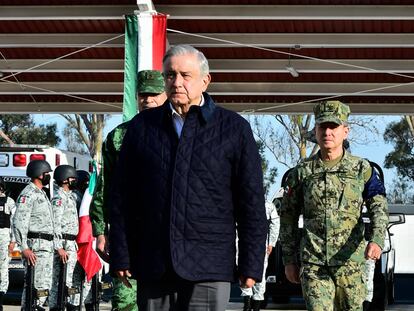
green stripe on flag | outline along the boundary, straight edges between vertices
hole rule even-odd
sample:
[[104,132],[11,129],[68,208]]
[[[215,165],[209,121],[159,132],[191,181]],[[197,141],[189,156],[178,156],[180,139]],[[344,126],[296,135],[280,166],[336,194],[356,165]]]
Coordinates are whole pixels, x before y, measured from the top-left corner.
[[138,30],[137,15],[125,15],[125,49],[124,72],[124,83],[123,106],[123,122],[128,121],[136,115],[137,111],[136,91],[137,89],[137,69],[138,37]]

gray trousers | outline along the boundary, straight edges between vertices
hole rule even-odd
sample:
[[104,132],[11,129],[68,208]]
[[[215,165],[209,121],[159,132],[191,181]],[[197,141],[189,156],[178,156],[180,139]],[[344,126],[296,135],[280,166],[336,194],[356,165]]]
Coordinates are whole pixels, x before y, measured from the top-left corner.
[[177,277],[174,279],[162,280],[154,282],[138,282],[137,286],[138,288],[137,296],[138,308],[141,311],[225,311],[229,300],[230,292],[230,282],[193,282],[184,280]]

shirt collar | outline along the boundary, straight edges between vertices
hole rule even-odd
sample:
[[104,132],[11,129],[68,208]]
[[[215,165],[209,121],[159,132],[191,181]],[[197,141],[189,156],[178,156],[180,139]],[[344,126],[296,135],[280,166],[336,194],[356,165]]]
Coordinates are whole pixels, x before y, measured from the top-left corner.
[[[177,117],[183,118],[175,109],[171,103],[170,101],[169,104],[170,108],[172,112],[173,117],[174,116],[179,116]],[[201,99],[201,101],[199,105],[197,106],[202,107],[205,103],[204,97],[202,94]]]

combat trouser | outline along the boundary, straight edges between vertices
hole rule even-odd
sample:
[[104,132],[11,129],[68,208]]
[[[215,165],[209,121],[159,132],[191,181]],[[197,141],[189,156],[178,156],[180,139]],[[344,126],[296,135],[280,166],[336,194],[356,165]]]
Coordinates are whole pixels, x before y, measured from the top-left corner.
[[[61,268],[61,260],[59,255],[56,252],[54,256],[53,267],[53,281],[54,287],[53,285],[50,291],[49,306],[51,309],[56,307],[59,293],[58,292],[58,287],[59,277]],[[72,250],[67,250],[68,258],[67,264],[66,283],[67,288],[70,288],[74,286],[73,277],[74,270],[77,262],[77,256],[76,247]],[[66,297],[65,300],[66,304],[68,301],[68,297]]]
[[128,279],[133,287],[129,288],[122,283],[118,278],[114,278],[113,281],[112,309],[119,311],[138,311],[137,302],[137,284],[135,279]]
[[7,292],[9,284],[9,271],[8,273],[9,265],[9,261],[10,259],[8,251],[8,246],[10,242],[10,233],[9,228],[0,228],[0,292],[5,293]]
[[[52,286],[52,282],[53,252],[51,251],[34,251],[37,258],[36,263],[34,267],[34,285],[37,290],[50,290]],[[28,289],[25,284],[23,291],[22,300],[22,307],[25,308],[26,292]],[[47,298],[46,296],[38,299],[38,305],[43,305]],[[25,275],[27,272],[27,262],[25,259]]]
[[303,294],[306,304],[307,310],[312,311],[362,311],[363,302],[366,296],[367,288],[366,289],[365,267],[365,263],[350,262],[341,266],[328,266],[305,263],[302,265],[300,275],[302,286]]

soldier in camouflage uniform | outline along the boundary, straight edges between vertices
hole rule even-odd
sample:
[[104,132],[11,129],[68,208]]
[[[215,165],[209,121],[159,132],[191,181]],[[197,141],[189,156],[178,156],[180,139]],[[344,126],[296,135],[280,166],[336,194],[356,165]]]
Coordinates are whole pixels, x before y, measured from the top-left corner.
[[[104,260],[108,262],[107,242],[109,208],[108,201],[110,185],[110,181],[114,176],[113,170],[116,166],[124,135],[125,135],[129,122],[124,122],[118,126],[108,134],[107,138],[102,147],[102,153],[103,161],[97,187],[91,207],[90,214],[94,234],[97,238],[97,251]],[[164,81],[161,72],[153,70],[146,70],[138,72],[138,85],[137,89],[138,95],[138,107],[140,111],[162,105],[167,98],[164,91]],[[136,301],[136,282],[131,279],[132,288],[128,288],[119,280],[116,277],[113,282],[113,291],[112,304],[113,310],[120,310],[124,311],[131,310],[137,310]]]
[[[16,240],[22,251],[27,274],[27,266],[30,265],[34,266],[34,285],[37,290],[50,290],[52,286],[52,275],[54,244],[54,226],[52,206],[46,194],[42,189],[49,184],[51,168],[48,162],[43,160],[34,160],[29,163],[26,171],[26,175],[31,178],[31,182],[22,191],[17,200],[17,206],[14,218],[14,232]],[[38,302],[38,310],[43,310],[41,306],[45,301],[47,297],[41,297]],[[25,307],[25,300],[27,289],[25,283],[22,299],[22,306]]]
[[[66,286],[69,288],[73,287],[73,274],[75,266],[77,262],[77,250],[76,237],[79,229],[77,208],[76,205],[76,198],[72,191],[76,184],[76,170],[71,165],[59,165],[54,172],[54,179],[59,187],[55,195],[52,200],[52,206],[55,223],[55,232],[57,239],[53,264],[53,284],[56,284],[51,288],[49,300],[50,311],[57,310],[58,288],[59,278],[62,267],[62,263],[67,265],[66,280]],[[78,309],[74,305],[69,303],[67,306],[68,311]]]
[[4,294],[7,292],[9,283],[9,263],[10,259],[9,256],[9,252],[13,251],[15,244],[15,239],[13,233],[11,229],[13,225],[13,219],[16,207],[13,199],[7,196],[5,183],[2,177],[0,177],[0,311],[4,310],[3,309],[3,302]]
[[[317,154],[297,165],[288,175],[287,185],[281,209],[281,225],[280,236],[282,244],[286,276],[290,282],[298,283],[300,278],[307,309],[315,311],[348,310],[362,310],[362,303],[366,294],[365,273],[365,259],[379,260],[383,246],[388,217],[384,186],[377,173],[371,167],[368,161],[350,154],[343,147],[343,141],[347,138],[349,130],[347,121],[350,111],[349,107],[338,101],[327,101],[314,106],[316,129],[316,137],[320,150]],[[373,229],[367,246],[364,237],[364,225],[361,214],[363,202],[365,202]],[[298,218],[303,214],[303,231],[301,235],[298,226]],[[298,254],[300,256],[300,274]]]
[[266,217],[268,221],[269,225],[267,239],[266,252],[264,260],[263,276],[261,282],[257,282],[250,288],[240,287],[241,291],[241,296],[244,296],[244,304],[243,311],[259,311],[261,302],[264,300],[264,295],[266,288],[266,271],[268,263],[268,259],[272,251],[275,246],[278,239],[280,222],[278,214],[276,208],[274,204],[270,202],[266,202],[265,206],[266,208]]

